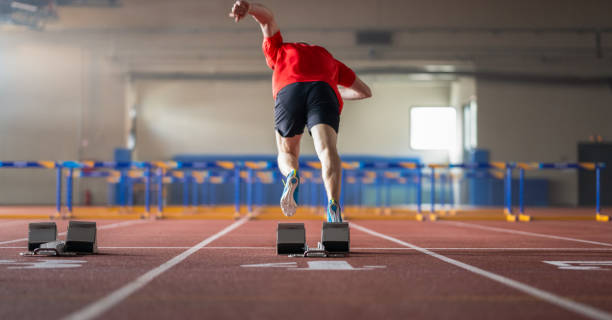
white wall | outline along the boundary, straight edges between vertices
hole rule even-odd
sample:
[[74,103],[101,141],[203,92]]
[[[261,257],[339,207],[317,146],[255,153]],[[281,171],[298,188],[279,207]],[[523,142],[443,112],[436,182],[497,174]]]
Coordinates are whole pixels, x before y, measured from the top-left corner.
[[[273,104],[270,81],[140,81],[137,86],[140,97],[137,130],[137,155],[140,160],[168,159],[177,154],[274,154],[276,150],[274,137]],[[364,77],[372,87],[374,94],[373,99],[346,102],[341,119],[339,141],[339,151],[344,154],[396,156],[424,156],[430,161],[448,161],[446,152],[418,153],[410,149],[409,136],[409,107],[414,106],[449,106],[450,83],[446,82],[416,82],[396,77]],[[302,145],[302,154],[314,154],[311,137],[306,132]]]
[[[505,161],[537,161],[544,162],[577,161],[577,146],[579,141],[588,141],[590,135],[599,134],[609,139],[612,135],[612,88],[605,85],[587,86],[579,86],[489,81],[478,81],[478,147],[490,150],[492,160]],[[545,177],[551,179],[549,198],[552,204],[561,205],[576,205],[578,201],[577,176],[575,171],[561,172],[528,172],[528,176]]]
[[266,81],[241,81],[236,83],[225,81],[144,81],[137,84],[140,100],[138,108],[137,139],[137,159],[145,160],[171,159],[175,154],[273,154],[275,150],[273,115],[273,102],[270,83]]
[[[0,125],[0,159],[5,160],[55,160],[76,158],[80,125],[80,111],[83,98],[81,81],[82,55],[80,50],[68,47],[56,47],[49,51],[49,46],[40,46],[30,43],[13,47],[3,47],[0,51]],[[0,169],[0,204],[27,204],[52,203],[54,198],[54,172],[47,170],[24,170]]]
[[[124,105],[123,101],[122,78],[108,62],[95,56],[89,49],[76,46],[30,41],[18,41],[0,45],[0,124],[0,157],[3,161],[20,160],[55,160],[94,159],[105,160],[112,156],[112,149],[123,144],[123,135],[121,131]],[[55,172],[48,170],[22,170],[0,169],[0,204],[50,204],[55,200]],[[97,191],[106,190],[104,186],[92,181],[80,185]],[[103,201],[104,195],[96,197]]]
[[[0,160],[111,159],[112,150],[126,144],[126,82],[133,71],[191,74],[268,73],[260,50],[261,36],[256,23],[249,19],[235,25],[226,15],[232,1],[168,0],[124,0],[120,8],[60,7],[60,20],[49,24],[46,31],[30,31],[17,27],[0,26]],[[612,73],[612,32],[602,32],[602,58],[598,58],[593,33],[567,31],[578,28],[609,28],[612,17],[612,2],[605,0],[582,2],[572,0],[512,1],[461,0],[423,0],[295,1],[273,0],[265,1],[275,12],[287,40],[300,40],[324,45],[341,60],[356,68],[386,67],[392,69],[433,65],[453,65],[463,71],[492,71],[537,73],[541,75],[608,76]],[[610,119],[610,90],[604,85],[593,87],[535,84],[479,80],[476,86],[450,89],[450,82],[425,84],[370,77],[375,97],[368,101],[347,103],[342,120],[339,149],[344,153],[375,154],[398,156],[418,154],[408,148],[408,106],[419,104],[459,106],[467,92],[478,92],[480,147],[491,149],[495,161],[561,161],[574,159],[576,142],[597,131],[611,137],[604,119]],[[267,81],[244,82],[188,81],[148,81],[135,83],[137,94],[141,94],[138,157],[142,159],[168,158],[177,153],[274,153],[271,89]],[[0,203],[49,203],[53,201],[52,173],[0,170]],[[392,46],[361,46],[355,44],[355,31],[367,28],[394,30]],[[559,203],[575,203],[575,179],[569,177],[552,197]],[[90,181],[81,184],[79,189],[92,188],[98,201],[104,201],[103,183]],[[428,161],[447,161],[446,153],[417,153]],[[224,135],[239,123],[243,131],[236,135]],[[312,153],[309,139],[305,138],[303,152]],[[517,30],[513,28],[536,28],[540,31]],[[235,94],[235,87],[245,91]]]
[[339,138],[339,149],[340,153],[353,154],[378,155],[397,157],[407,157],[412,156],[421,157],[424,161],[443,162],[448,162],[448,153],[441,151],[415,151],[410,148],[410,108],[414,106],[421,107],[435,106],[440,107],[450,106],[450,82],[415,82],[395,77],[388,79],[384,76],[364,78],[372,87],[373,95],[371,99],[346,103],[341,120],[341,130]]

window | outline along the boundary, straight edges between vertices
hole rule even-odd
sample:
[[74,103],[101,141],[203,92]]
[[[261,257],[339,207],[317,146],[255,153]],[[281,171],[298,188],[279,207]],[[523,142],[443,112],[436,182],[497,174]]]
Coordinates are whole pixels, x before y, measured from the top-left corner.
[[447,150],[455,147],[456,133],[456,113],[454,108],[448,107],[412,107],[410,116],[411,148],[419,150]]
[[464,134],[463,138],[464,142],[464,150],[471,150],[477,148],[477,105],[474,99],[464,106],[463,113],[463,120]]

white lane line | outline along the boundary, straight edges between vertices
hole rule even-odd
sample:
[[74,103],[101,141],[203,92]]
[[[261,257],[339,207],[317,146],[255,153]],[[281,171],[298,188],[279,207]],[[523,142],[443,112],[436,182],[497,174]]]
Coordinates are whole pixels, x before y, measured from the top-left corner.
[[146,285],[160,275],[184,260],[191,255],[212,242],[237,228],[248,221],[249,217],[244,217],[239,220],[226,227],[217,233],[205,239],[199,243],[157,267],[147,272],[133,281],[113,292],[103,298],[88,305],[64,318],[64,320],[84,320],[93,319],[101,315]]
[[29,239],[27,238],[21,238],[19,239],[10,240],[6,241],[0,242],[0,245],[8,244],[13,243],[24,241],[26,241]]
[[30,221],[7,221],[9,222],[4,222],[0,223],[0,228],[9,226],[17,224],[21,224],[29,222]]
[[126,226],[136,224],[145,223],[143,222],[148,222],[148,220],[129,220],[127,221],[121,222],[103,225],[97,227],[97,230],[100,230],[111,229]]
[[510,287],[560,307],[567,310],[591,319],[604,320],[612,320],[612,314],[606,312],[590,306],[561,297],[551,293],[508,278],[479,268],[439,254],[395,238],[390,236],[385,235],[351,222],[351,227],[372,235],[410,248],[463,269]]
[[[97,227],[97,230],[101,230],[110,229],[126,226],[145,222],[145,220],[131,220],[129,221],[121,222],[104,225]],[[21,239],[17,239],[5,241],[0,242],[0,245],[14,243],[28,240],[28,238],[19,238]],[[68,232],[62,232],[57,234],[60,235],[64,235]]]
[[612,243],[607,243],[580,239],[567,237],[544,234],[522,231],[507,229],[492,227],[484,226],[480,225],[461,222],[441,221],[442,223],[447,224],[478,229],[492,231],[514,234],[525,235],[535,237],[547,238],[552,239],[570,241],[597,245],[604,246],[612,247]]

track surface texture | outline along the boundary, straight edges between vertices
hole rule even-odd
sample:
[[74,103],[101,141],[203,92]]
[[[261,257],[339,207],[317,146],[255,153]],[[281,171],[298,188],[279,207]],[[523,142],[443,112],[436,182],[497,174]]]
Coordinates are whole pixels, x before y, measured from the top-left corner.
[[[258,319],[544,319],[612,319],[612,224],[589,221],[540,221],[528,223],[513,223],[493,221],[467,222],[361,221],[351,222],[351,255],[343,258],[291,258],[275,254],[276,221],[238,220],[161,220],[98,221],[98,238],[99,254],[66,258],[40,258],[22,257],[17,253],[25,251],[28,220],[0,220],[0,319]],[[314,246],[320,237],[321,221],[305,221],[308,244]],[[67,221],[57,221],[61,239],[67,227]]]

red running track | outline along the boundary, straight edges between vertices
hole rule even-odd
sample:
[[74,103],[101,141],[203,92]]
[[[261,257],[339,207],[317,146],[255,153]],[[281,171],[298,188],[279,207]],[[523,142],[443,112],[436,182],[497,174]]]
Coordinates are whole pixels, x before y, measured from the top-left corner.
[[[612,225],[588,221],[515,223],[495,222],[468,222],[359,221],[351,226],[351,255],[342,259],[292,258],[274,255],[276,221],[175,220],[171,221],[98,221],[98,236],[100,254],[70,258],[28,258],[17,255],[25,249],[28,221],[3,221],[0,228],[0,319],[165,319],[170,318],[193,319],[341,319],[474,318],[521,319],[612,319]],[[321,222],[306,221],[308,244],[315,245],[320,235]],[[58,221],[59,232],[65,231],[67,222]],[[556,261],[557,265],[543,261]]]

